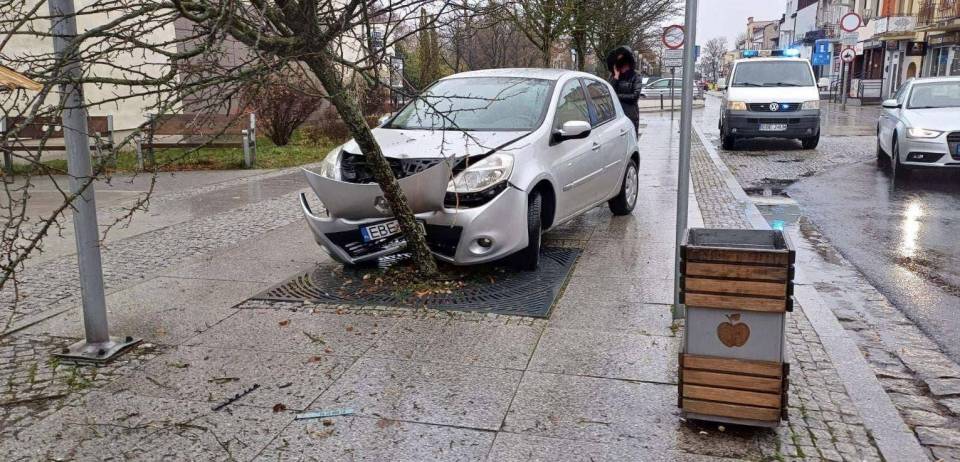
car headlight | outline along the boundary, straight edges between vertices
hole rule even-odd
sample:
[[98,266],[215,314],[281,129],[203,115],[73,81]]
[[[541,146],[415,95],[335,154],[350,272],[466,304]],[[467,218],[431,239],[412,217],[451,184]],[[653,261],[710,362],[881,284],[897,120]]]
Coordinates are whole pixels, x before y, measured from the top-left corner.
[[342,153],[342,148],[337,148],[328,153],[321,164],[319,174],[327,179],[340,180],[340,161]]
[[801,109],[802,110],[819,110],[820,108],[820,100],[816,100],[812,101],[808,101],[803,103]]
[[728,101],[726,107],[728,110],[741,111],[747,111],[747,106],[745,102],[733,101]]
[[495,153],[471,165],[454,177],[448,184],[448,192],[463,194],[482,191],[508,179],[513,170],[514,159],[512,155],[505,153]]
[[926,139],[935,138],[939,136],[944,132],[941,131],[931,130],[920,128],[909,128],[906,135],[910,138],[919,138]]

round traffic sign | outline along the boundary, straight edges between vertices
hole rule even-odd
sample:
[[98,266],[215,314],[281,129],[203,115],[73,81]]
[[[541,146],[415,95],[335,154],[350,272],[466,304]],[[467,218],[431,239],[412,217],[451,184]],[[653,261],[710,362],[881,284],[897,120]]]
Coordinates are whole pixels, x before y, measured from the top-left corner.
[[854,32],[860,28],[863,24],[862,18],[858,14],[854,12],[850,12],[843,16],[840,21],[840,25],[841,29],[847,32]]
[[684,46],[685,34],[684,27],[680,25],[672,25],[665,28],[662,37],[662,41],[665,46],[670,49],[678,49]]
[[854,61],[856,57],[856,53],[854,49],[849,46],[841,51],[840,56],[841,60],[846,63],[849,63]]

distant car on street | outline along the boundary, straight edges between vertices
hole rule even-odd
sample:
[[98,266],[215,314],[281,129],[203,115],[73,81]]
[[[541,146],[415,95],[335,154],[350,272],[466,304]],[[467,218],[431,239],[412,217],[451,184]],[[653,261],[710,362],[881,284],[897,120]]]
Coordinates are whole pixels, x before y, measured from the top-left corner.
[[877,155],[879,164],[890,167],[894,177],[902,177],[914,168],[960,168],[960,77],[915,78],[904,84],[891,99],[884,101],[877,127]]
[[647,98],[658,98],[662,95],[666,97],[670,97],[672,93],[675,98],[680,98],[682,90],[682,79],[676,78],[662,78],[644,85],[641,91],[641,96]]
[[[511,257],[520,269],[535,269],[539,261],[542,234],[605,202],[615,215],[629,215],[637,203],[639,154],[636,131],[617,100],[609,83],[587,73],[548,69],[502,69],[460,73],[439,80],[372,132],[425,232],[428,245],[438,259],[458,265],[472,265]],[[316,240],[336,260],[345,264],[360,264],[403,251],[407,244],[363,153],[354,139],[330,152],[317,172],[303,169],[307,180],[326,210],[314,212],[305,195],[301,195],[301,208]]]

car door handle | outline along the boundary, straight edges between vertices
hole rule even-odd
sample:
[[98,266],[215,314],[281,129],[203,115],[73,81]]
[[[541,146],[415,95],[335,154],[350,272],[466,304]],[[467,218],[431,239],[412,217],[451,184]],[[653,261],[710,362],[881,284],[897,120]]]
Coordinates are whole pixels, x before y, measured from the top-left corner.
[[623,129],[621,129],[619,133],[619,134],[621,137],[626,136],[627,132],[628,134],[627,130]]
[[594,146],[590,149],[593,151],[596,151],[600,149],[601,147],[602,146],[598,143],[594,142],[593,145]]

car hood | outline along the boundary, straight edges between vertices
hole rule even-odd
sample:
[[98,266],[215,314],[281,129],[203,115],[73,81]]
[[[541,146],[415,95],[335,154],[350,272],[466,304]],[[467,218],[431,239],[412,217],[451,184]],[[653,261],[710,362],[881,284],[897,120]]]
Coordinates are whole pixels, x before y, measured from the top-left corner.
[[907,109],[905,118],[909,127],[914,128],[921,128],[940,131],[960,131],[960,108],[939,108],[937,109]]
[[[470,132],[433,130],[410,130],[375,128],[373,133],[385,156],[398,159],[467,157],[484,154],[517,141],[531,132],[525,131],[474,131]],[[361,151],[355,140],[351,140],[342,146],[345,152],[359,154]]]
[[772,102],[787,103],[801,103],[809,101],[818,100],[820,97],[818,88],[814,86],[807,87],[728,87],[727,92],[727,100],[748,103],[768,103]]

